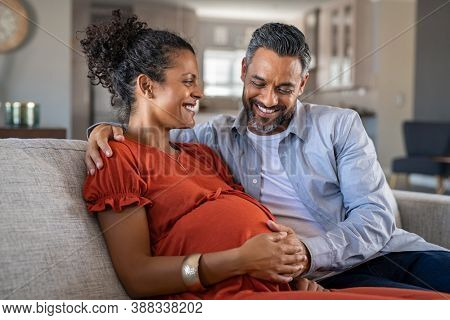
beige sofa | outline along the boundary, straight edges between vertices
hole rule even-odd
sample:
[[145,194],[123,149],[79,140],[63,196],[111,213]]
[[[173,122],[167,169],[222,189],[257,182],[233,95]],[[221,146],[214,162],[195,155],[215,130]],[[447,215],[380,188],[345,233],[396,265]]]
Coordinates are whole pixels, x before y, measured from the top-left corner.
[[[113,269],[102,235],[99,230],[96,218],[88,215],[82,197],[82,186],[85,176],[84,155],[85,145],[84,141],[40,139],[31,140],[9,139],[0,139],[0,238],[0,299],[128,299]],[[429,241],[450,248],[450,197],[397,191],[395,195],[398,202],[402,227],[409,231],[417,233]]]

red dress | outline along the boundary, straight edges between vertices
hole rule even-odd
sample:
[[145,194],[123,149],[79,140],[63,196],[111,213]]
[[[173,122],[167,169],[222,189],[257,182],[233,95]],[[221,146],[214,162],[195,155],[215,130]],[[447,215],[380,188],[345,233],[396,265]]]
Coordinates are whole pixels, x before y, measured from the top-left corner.
[[[206,145],[181,143],[176,144],[181,151],[178,159],[156,148],[144,145],[128,138],[123,142],[110,141],[114,155],[108,159],[103,156],[104,168],[94,176],[87,176],[83,192],[90,213],[100,212],[110,209],[119,212],[128,205],[145,206],[150,234],[152,254],[158,256],[181,256],[197,253],[205,253],[225,250],[241,246],[246,240],[257,234],[271,232],[266,225],[267,220],[274,218],[268,209],[243,191],[241,186],[233,182],[232,177],[224,162]],[[210,287],[205,292],[176,294],[162,297],[172,299],[373,299],[411,298],[416,299],[441,299],[450,296],[423,291],[382,288],[358,288],[338,290],[331,292],[314,292],[292,291],[288,284],[276,284],[244,275],[230,278]]]

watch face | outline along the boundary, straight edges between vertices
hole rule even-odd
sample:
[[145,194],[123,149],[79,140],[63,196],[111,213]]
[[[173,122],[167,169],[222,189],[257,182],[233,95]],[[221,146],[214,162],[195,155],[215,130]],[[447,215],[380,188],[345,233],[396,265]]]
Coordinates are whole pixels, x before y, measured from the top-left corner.
[[27,31],[28,27],[27,14],[24,8],[18,0],[2,0],[0,3],[0,52],[5,52],[9,50],[13,49],[20,45],[25,38]]

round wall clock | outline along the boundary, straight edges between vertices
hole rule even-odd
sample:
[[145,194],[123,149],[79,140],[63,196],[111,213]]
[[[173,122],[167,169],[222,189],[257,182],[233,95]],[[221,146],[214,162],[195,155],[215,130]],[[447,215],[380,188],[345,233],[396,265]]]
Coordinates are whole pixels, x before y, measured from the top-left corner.
[[19,0],[2,0],[0,3],[0,53],[8,51],[18,47],[24,40],[27,34],[28,28],[28,16],[24,7]]

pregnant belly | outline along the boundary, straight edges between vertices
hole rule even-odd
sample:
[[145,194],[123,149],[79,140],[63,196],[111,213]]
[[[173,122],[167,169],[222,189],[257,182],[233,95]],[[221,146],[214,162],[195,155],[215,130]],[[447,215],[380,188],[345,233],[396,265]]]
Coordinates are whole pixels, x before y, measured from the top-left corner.
[[241,245],[248,239],[257,234],[271,232],[266,225],[269,217],[263,209],[256,204],[248,200],[235,195],[228,194],[211,201],[207,201],[195,209],[178,220],[166,237],[160,240],[154,247],[154,254],[159,255],[183,255],[195,253],[204,253],[218,251],[235,248]]

